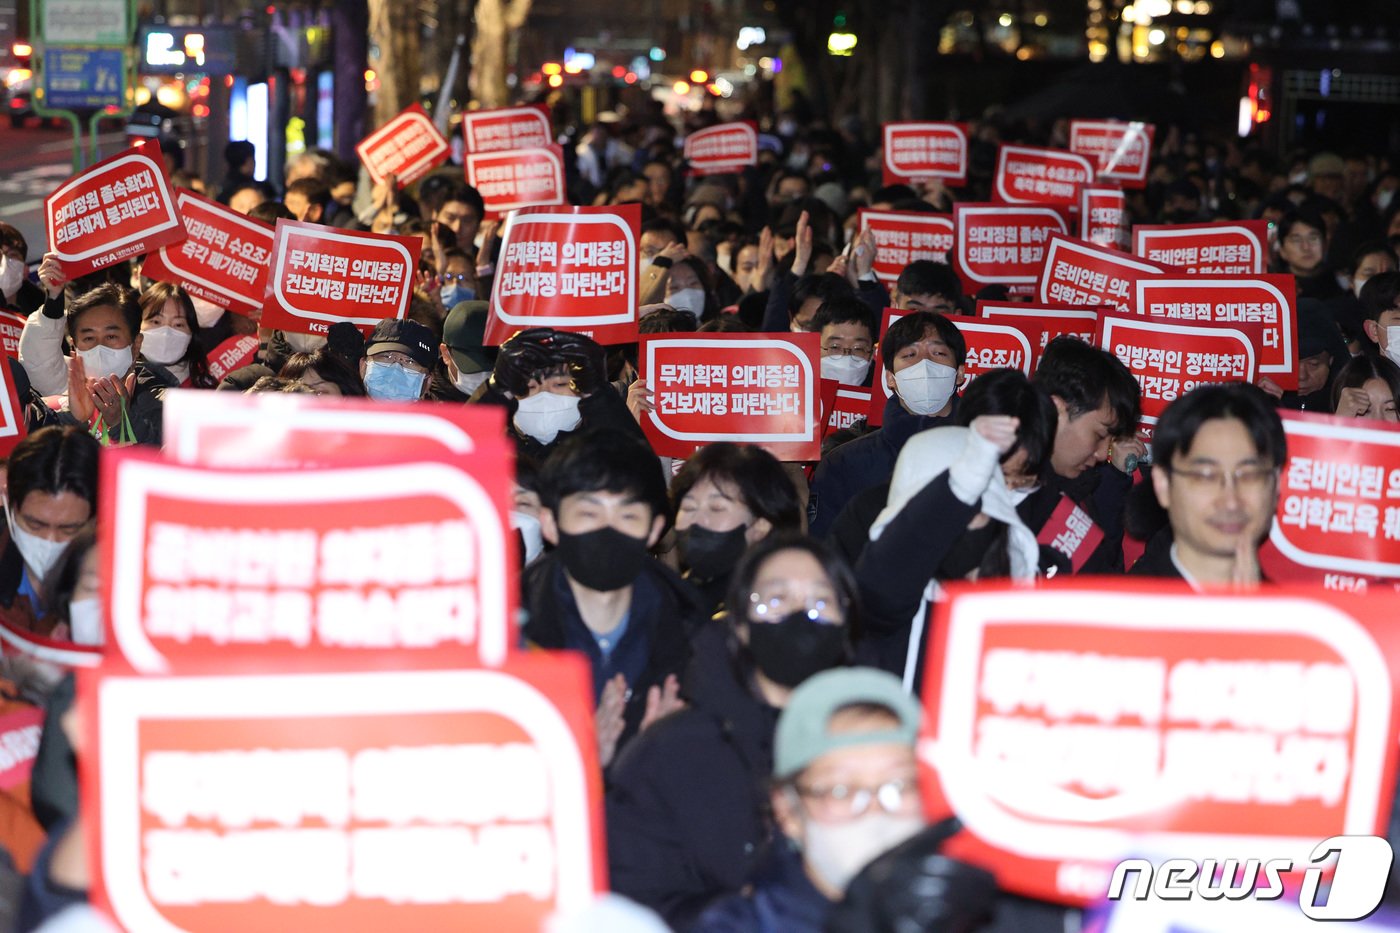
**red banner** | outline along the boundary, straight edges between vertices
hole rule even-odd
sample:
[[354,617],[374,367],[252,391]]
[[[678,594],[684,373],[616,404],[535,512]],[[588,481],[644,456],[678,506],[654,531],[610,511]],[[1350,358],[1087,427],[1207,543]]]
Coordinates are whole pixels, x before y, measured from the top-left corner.
[[1053,234],[1068,236],[1070,229],[1063,212],[1051,207],[1010,207],[1001,205],[956,203],[954,207],[954,266],[968,291],[975,292],[989,285],[1008,285],[1012,291],[1028,294],[1036,282],[1045,258],[1045,250]]
[[1259,374],[1270,378],[1284,389],[1297,389],[1297,330],[1295,310],[1295,278],[1290,274],[1277,274],[1246,278],[1197,276],[1143,279],[1136,282],[1135,307],[1139,313],[1185,321],[1204,321],[1232,325],[1241,323],[1262,325],[1262,344],[1256,347]]
[[255,362],[259,344],[258,338],[253,334],[231,337],[220,344],[207,354],[207,359],[210,375],[217,383],[223,380],[229,373]]
[[863,209],[858,212],[861,232],[870,230],[875,237],[877,250],[873,269],[880,280],[887,286],[893,286],[903,269],[911,262],[922,260],[951,264],[954,242],[953,219],[946,215],[936,215],[902,211],[880,211]]
[[255,313],[263,307],[271,264],[274,236],[272,227],[234,211],[224,205],[181,188],[176,193],[176,203],[188,234],[182,243],[165,246],[147,257],[142,269],[142,276],[180,285],[193,295],[245,316]]
[[503,225],[503,240],[491,297],[491,313],[485,334],[485,345],[498,346],[522,328],[544,326],[586,334],[604,345],[635,342],[637,334],[637,245],[639,237],[640,205],[598,207],[527,208],[512,212]]
[[100,162],[69,179],[45,199],[47,239],[69,280],[185,239],[186,234],[165,169],[159,146],[153,142],[127,150]]
[[261,326],[296,333],[327,334],[330,324],[349,320],[367,334],[380,319],[405,317],[411,300],[422,240],[419,236],[394,236],[338,229],[314,223],[278,220],[275,230],[273,262]]
[[703,445],[721,440],[756,444],[785,461],[816,461],[820,455],[820,334],[714,334],[687,336],[658,335],[641,337],[640,376],[652,389],[655,409],[644,416],[642,426],[658,455],[686,458]]
[[1044,264],[1037,286],[1037,298],[1044,302],[1078,305],[1110,305],[1121,310],[1131,310],[1133,298],[1133,285],[1139,277],[1156,275],[1165,270],[1160,267],[1117,251],[1099,248],[1078,240],[1055,236],[1047,247]]
[[968,346],[963,379],[957,390],[961,394],[976,376],[995,369],[1011,368],[1020,370],[1029,376],[1032,371],[1032,360],[1036,353],[1035,342],[1040,334],[1038,328],[1029,335],[1013,323],[959,315],[947,315],[963,336]]
[[494,217],[522,207],[562,205],[566,203],[566,185],[562,149],[554,144],[535,148],[466,154],[466,180],[482,195],[488,217]]
[[542,148],[550,146],[554,141],[549,108],[545,103],[526,106],[469,111],[462,115],[462,125],[466,152],[479,153],[509,150]]
[[1185,273],[1215,275],[1260,275],[1266,271],[1269,253],[1268,224],[1265,220],[1184,225],[1139,225],[1132,228],[1134,253],[1152,262],[1175,267]]
[[1069,335],[1093,344],[1097,330],[1100,309],[1087,310],[1070,307],[1052,307],[984,302],[978,302],[976,315],[994,322],[1013,326],[1032,338],[1033,357],[1031,363],[1031,372],[1038,368],[1041,356],[1048,343],[1056,337]]
[[491,444],[471,454],[332,469],[222,470],[176,464],[135,449],[111,450],[101,460],[100,538],[109,625],[121,654],[136,670],[160,674],[200,656],[253,659],[308,651],[337,652],[410,648],[431,651],[435,658],[481,659],[496,664],[506,656],[514,630],[515,581],[508,523],[511,467],[503,445]]
[[1062,150],[1002,144],[999,151],[994,190],[996,199],[1005,203],[1024,204],[1072,205],[1077,203],[1080,187],[1094,182],[1094,171],[1090,161],[1080,155]]
[[557,911],[578,912],[606,888],[599,774],[588,665],[570,653],[533,653],[495,669],[420,669],[402,657],[386,653],[379,665],[395,669],[314,672],[281,663],[247,675],[210,664],[189,675],[138,678],[114,669],[84,672],[77,689],[85,736],[80,779],[94,904],[126,930],[334,930],[352,933],[389,930],[537,930]]
[[1095,245],[1127,252],[1131,246],[1130,229],[1125,195],[1121,189],[1091,186],[1082,189],[1079,203],[1080,219],[1080,238]]
[[9,367],[0,362],[0,459],[7,458],[15,445],[27,435],[27,424],[25,416],[25,406],[27,399],[20,401]]
[[1282,411],[1287,439],[1287,459],[1280,481],[1278,509],[1268,543],[1259,556],[1266,577],[1271,580],[1304,580],[1336,589],[1367,591],[1369,581],[1400,579],[1400,426],[1379,422],[1311,413]]
[[684,138],[684,155],[690,175],[727,174],[739,172],[748,167],[757,165],[757,130],[753,121],[738,121],[709,127],[691,132]]
[[1308,590],[1265,589],[1251,595],[1194,592],[1178,582],[1143,580],[1135,582],[1101,580],[1028,589],[1004,584],[956,584],[935,608],[924,694],[926,713],[920,750],[925,807],[932,820],[956,813],[965,828],[943,851],[993,870],[1004,890],[1038,899],[1080,905],[1103,899],[1114,864],[1127,857],[1159,853],[1199,861],[1209,858],[1286,858],[1303,865],[1319,841],[1340,834],[1385,834],[1393,793],[1396,749],[1397,595],[1365,600]]
[[1140,188],[1146,185],[1154,133],[1153,125],[1139,122],[1072,120],[1070,127],[1070,150],[1088,157],[1095,164],[1098,178],[1122,182],[1126,187]]
[[0,310],[0,347],[5,355],[14,359],[18,359],[19,345],[19,340],[27,319],[25,315],[16,311]]
[[1257,361],[1254,349],[1260,342],[1261,325],[1240,324],[1232,327],[1211,324],[1189,325],[1133,315],[1108,313],[1101,316],[1096,344],[1119,358],[1135,376],[1141,389],[1142,422],[1138,434],[1149,442],[1156,422],[1169,403],[1199,385],[1211,383],[1254,382],[1257,377]]
[[[867,418],[872,392],[870,388],[842,385],[833,380],[822,380],[824,408],[826,412],[823,437],[832,432],[848,428]],[[830,396],[830,403],[826,405],[828,392]]]
[[450,145],[420,104],[414,103],[356,145],[356,152],[367,170],[373,183],[378,184],[391,174],[395,176],[396,184],[401,187],[418,179],[446,160],[450,152]]
[[968,169],[969,140],[966,124],[942,122],[896,122],[883,124],[883,185],[938,180],[951,187],[965,184]]

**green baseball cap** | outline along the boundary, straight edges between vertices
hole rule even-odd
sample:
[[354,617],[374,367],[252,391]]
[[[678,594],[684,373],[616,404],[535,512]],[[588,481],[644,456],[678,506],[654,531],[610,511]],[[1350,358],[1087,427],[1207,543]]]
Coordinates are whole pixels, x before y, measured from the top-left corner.
[[448,313],[444,321],[442,340],[449,350],[460,372],[470,374],[491,370],[494,366],[494,353],[488,354],[483,347],[484,334],[488,313],[488,302],[483,300],[458,302]]
[[[773,776],[779,779],[790,779],[825,754],[842,748],[891,743],[914,745],[921,722],[921,707],[905,690],[899,678],[887,672],[871,668],[854,667],[827,670],[810,677],[794,690],[778,721],[775,738]],[[837,711],[852,705],[873,705],[887,708],[899,721],[898,728],[869,732],[830,733],[830,720]]]

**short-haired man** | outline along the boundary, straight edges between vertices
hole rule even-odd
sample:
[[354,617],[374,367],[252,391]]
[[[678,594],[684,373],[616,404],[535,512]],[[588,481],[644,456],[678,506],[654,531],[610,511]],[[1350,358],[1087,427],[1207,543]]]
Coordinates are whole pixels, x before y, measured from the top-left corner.
[[1381,353],[1400,365],[1400,272],[1388,272],[1373,276],[1362,288],[1359,299],[1362,307],[1364,333],[1368,340],[1368,349]]
[[944,314],[955,314],[960,312],[963,299],[961,284],[956,274],[949,265],[928,260],[918,260],[908,264],[898,277],[892,295],[893,307],[905,310],[929,311]]
[[1258,585],[1260,578],[1257,550],[1269,532],[1277,504],[1279,475],[1286,459],[1286,439],[1281,419],[1267,395],[1252,385],[1236,383],[1202,385],[1171,403],[1160,418],[1154,433],[1153,493],[1167,514],[1169,526],[1151,540],[1147,550],[1132,570],[1134,574],[1182,578],[1197,587],[1212,585]]
[[1278,223],[1276,230],[1279,271],[1291,273],[1296,277],[1297,296],[1330,300],[1342,294],[1343,290],[1326,262],[1328,247],[1328,235],[1326,222],[1320,214],[1308,208],[1299,208],[1285,214]]
[[839,668],[814,675],[795,689],[779,720],[775,736],[772,805],[775,822],[789,845],[776,845],[749,892],[719,901],[690,929],[699,933],[724,933],[740,929],[754,933],[820,933],[833,904],[842,898],[848,884],[868,862],[919,833],[925,825],[920,799],[915,749],[921,708],[893,675],[870,668]]
[[462,183],[451,185],[447,190],[440,205],[433,216],[433,222],[444,225],[453,231],[456,237],[456,243],[441,243],[441,247],[455,246],[471,256],[476,256],[477,250],[475,240],[485,212],[484,200],[475,188]]
[[812,322],[812,326],[821,336],[821,377],[850,386],[869,386],[871,382],[871,366],[876,340],[876,325],[874,317],[866,305],[854,297],[833,299],[822,304]]
[[318,178],[307,177],[291,182],[287,187],[283,203],[298,221],[317,223],[323,222],[331,199],[331,191],[327,184]]
[[818,465],[813,479],[810,505],[812,534],[825,535],[844,506],[864,490],[889,482],[900,451],[914,433],[953,422],[957,404],[956,388],[962,381],[967,350],[965,339],[950,320],[939,314],[915,311],[894,322],[878,348],[883,367],[882,377],[892,394],[885,407],[883,427],[832,450]]
[[648,553],[665,530],[669,511],[665,480],[658,461],[647,446],[630,435],[605,430],[580,433],[559,445],[543,464],[539,477],[541,508],[539,518],[543,537],[555,549],[528,566],[522,581],[522,606],[528,618],[522,634],[529,643],[545,648],[577,650],[590,661],[595,703],[601,703],[611,682],[610,699],[625,706],[613,724],[622,730],[600,737],[604,759],[642,727],[649,707],[674,701],[678,678],[690,656],[689,639],[705,618],[689,585]]

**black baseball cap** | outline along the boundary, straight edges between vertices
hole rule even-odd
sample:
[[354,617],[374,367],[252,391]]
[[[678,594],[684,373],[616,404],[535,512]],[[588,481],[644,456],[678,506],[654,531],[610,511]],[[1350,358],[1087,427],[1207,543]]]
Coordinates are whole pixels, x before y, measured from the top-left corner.
[[481,300],[458,302],[447,314],[443,327],[443,342],[448,348],[459,371],[465,374],[472,374],[493,369],[495,353],[487,353],[483,346],[484,336],[488,315],[488,302]]
[[378,322],[365,346],[365,356],[369,357],[381,352],[398,351],[407,355],[416,363],[429,370],[433,369],[436,356],[436,343],[433,333],[424,325],[412,320],[388,318]]

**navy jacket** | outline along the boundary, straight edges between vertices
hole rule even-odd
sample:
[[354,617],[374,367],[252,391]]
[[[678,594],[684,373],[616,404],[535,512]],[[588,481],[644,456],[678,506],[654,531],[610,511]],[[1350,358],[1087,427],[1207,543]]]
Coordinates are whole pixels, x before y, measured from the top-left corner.
[[800,854],[793,845],[778,843],[754,880],[753,888],[749,893],[725,898],[706,911],[690,929],[690,933],[821,933],[832,904],[812,883],[806,874]]

